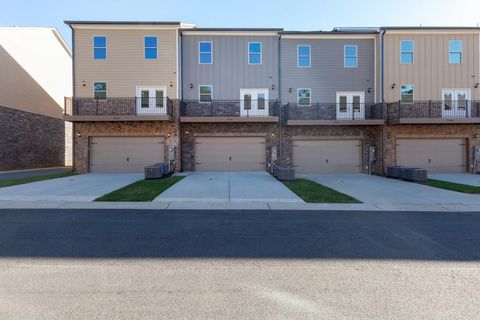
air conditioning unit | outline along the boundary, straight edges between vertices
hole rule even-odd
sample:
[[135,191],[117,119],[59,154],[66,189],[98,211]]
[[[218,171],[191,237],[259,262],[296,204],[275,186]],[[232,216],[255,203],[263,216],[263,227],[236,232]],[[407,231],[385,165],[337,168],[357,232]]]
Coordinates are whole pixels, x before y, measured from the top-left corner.
[[274,169],[274,175],[277,179],[286,181],[290,181],[295,179],[295,170],[293,167],[285,166],[275,166]]
[[387,174],[386,172],[387,177],[399,179],[403,179],[404,178],[405,170],[406,168],[403,166],[389,166],[391,167],[387,167]]
[[163,164],[156,164],[154,165],[145,167],[144,171],[145,173],[145,179],[159,179],[163,177],[164,173],[164,168]]
[[404,171],[404,175],[403,179],[411,181],[419,182],[423,182],[427,181],[427,171],[426,169],[418,168],[406,168]]

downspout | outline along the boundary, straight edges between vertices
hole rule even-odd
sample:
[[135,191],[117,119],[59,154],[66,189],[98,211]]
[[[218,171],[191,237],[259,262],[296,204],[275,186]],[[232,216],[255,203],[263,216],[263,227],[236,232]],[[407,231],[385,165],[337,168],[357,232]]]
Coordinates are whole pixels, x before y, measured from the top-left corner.
[[282,93],[281,86],[281,46],[280,42],[281,40],[281,36],[282,35],[278,34],[277,43],[277,53],[278,65],[277,69],[278,73],[278,82],[277,80],[278,86],[277,90],[278,94],[278,98],[279,106],[278,104],[279,112],[279,157],[278,161],[281,166],[284,162],[283,161],[283,146],[284,140],[282,126],[283,128],[283,120],[284,115],[283,113],[284,111],[282,107],[281,98],[281,91]]
[[[380,56],[381,64],[380,62],[381,77],[380,75],[381,81],[381,97],[382,111],[384,119],[388,116],[388,113],[385,107],[384,92],[384,37],[386,30],[382,30],[381,35],[380,43],[381,51]],[[382,167],[382,175],[386,174],[385,173],[385,122],[382,126],[382,164],[381,169]]]
[[[74,102],[73,98],[76,96],[75,87],[75,36],[75,32],[74,28],[70,25],[69,26],[72,32],[72,38],[71,36],[72,42],[72,87],[73,85],[72,92],[72,114],[73,112],[73,106]],[[75,127],[75,123],[73,120],[72,125],[72,170],[75,171],[76,169],[75,155],[76,135]],[[63,107],[66,108],[66,106]]]
[[178,97],[179,101],[178,111],[179,111],[178,129],[179,139],[179,149],[178,151],[180,155],[180,161],[181,163],[177,166],[179,167],[179,171],[183,171],[183,132],[182,123],[180,120],[182,108],[183,98],[183,41],[182,32],[179,28],[178,33],[179,31],[178,37],[179,35],[179,48],[176,50],[179,50],[180,58],[180,92],[180,96]]

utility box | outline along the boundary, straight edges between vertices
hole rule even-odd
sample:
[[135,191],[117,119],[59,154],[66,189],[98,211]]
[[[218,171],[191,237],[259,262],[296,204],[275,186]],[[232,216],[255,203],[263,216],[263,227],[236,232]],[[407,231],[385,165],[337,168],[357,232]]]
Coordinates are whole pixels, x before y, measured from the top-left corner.
[[278,157],[277,147],[276,145],[272,145],[271,148],[271,161],[272,163],[277,161]]
[[371,146],[370,148],[369,146],[369,162],[373,162],[377,160],[376,149],[376,147],[375,146]]
[[479,173],[480,169],[480,146],[473,146],[473,173]]
[[173,145],[168,145],[167,148],[167,155],[168,161],[174,161],[175,159],[175,146]]

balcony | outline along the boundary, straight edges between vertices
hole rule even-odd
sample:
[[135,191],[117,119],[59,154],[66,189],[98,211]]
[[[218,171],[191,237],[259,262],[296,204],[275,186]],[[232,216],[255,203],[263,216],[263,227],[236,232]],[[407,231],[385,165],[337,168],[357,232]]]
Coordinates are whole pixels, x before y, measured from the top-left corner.
[[348,103],[313,103],[307,106],[290,103],[285,106],[285,119],[288,125],[380,125],[384,124],[384,116],[382,104]]
[[189,101],[182,101],[180,108],[180,122],[278,122],[279,117],[280,104],[278,101],[268,100],[214,100],[209,102]]
[[81,98],[76,97],[72,98],[65,98],[64,120],[69,121],[155,121],[171,121],[173,114],[173,100],[166,98],[147,98],[141,97],[96,99],[92,98]]
[[432,124],[455,123],[461,124],[464,123],[480,123],[480,101],[472,101],[468,100],[456,101],[432,101],[414,101],[411,103],[403,103],[399,101],[393,103],[387,104],[387,120],[389,124]]

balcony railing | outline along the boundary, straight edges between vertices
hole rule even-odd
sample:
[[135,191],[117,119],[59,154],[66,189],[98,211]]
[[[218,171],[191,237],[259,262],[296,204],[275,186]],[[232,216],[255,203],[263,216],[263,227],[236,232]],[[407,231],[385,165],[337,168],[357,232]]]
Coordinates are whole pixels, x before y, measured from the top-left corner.
[[349,103],[313,103],[307,106],[294,103],[290,103],[285,106],[285,119],[288,120],[381,120],[384,118],[382,104]]
[[123,98],[115,98],[99,99],[79,97],[72,98],[65,98],[65,115],[74,116],[163,116],[172,115],[173,109],[173,102],[171,99],[162,97],[154,98],[137,97]]
[[198,100],[190,101],[182,101],[180,112],[181,116],[186,117],[270,117],[279,115],[280,103],[276,100],[214,100],[210,102],[199,102]]
[[411,103],[407,103],[398,101],[387,105],[387,116],[388,120],[401,119],[457,119],[480,118],[480,101],[463,100],[461,101],[451,101],[447,102],[443,101],[435,101],[432,100],[428,101],[414,101]]

